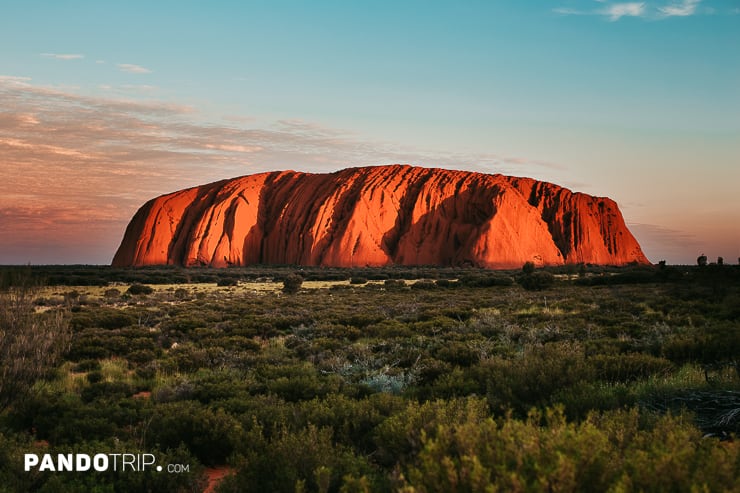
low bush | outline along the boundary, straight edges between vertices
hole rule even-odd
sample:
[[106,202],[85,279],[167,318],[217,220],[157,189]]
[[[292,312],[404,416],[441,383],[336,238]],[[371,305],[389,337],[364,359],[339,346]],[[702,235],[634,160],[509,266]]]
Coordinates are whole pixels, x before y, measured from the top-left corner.
[[300,275],[294,274],[289,274],[283,281],[283,286],[282,291],[287,294],[293,294],[297,293],[300,289],[303,283],[303,279]]
[[718,447],[711,441],[703,440],[699,432],[687,424],[683,417],[664,416],[647,429],[640,428],[637,411],[621,411],[592,415],[582,423],[568,423],[560,409],[554,409],[543,414],[531,413],[526,421],[486,419],[482,421],[442,425],[433,432],[422,436],[419,455],[404,471],[403,486],[414,491],[477,491],[484,487],[493,491],[612,491],[633,490],[637,491],[730,490],[736,486],[737,465],[740,455],[739,447]]
[[146,295],[150,294],[154,292],[153,288],[144,284],[134,283],[128,288],[126,292],[131,295]]
[[532,273],[520,276],[518,279],[519,284],[526,290],[542,290],[550,287],[555,283],[555,278],[551,273],[544,271],[536,271]]

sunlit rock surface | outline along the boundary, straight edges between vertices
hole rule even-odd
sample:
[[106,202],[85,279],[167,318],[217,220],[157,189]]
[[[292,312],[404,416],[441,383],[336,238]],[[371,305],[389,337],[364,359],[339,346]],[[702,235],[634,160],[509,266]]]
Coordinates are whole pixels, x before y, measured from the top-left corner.
[[556,185],[527,178],[397,165],[347,169],[329,174],[314,174],[291,171],[263,173],[225,180],[157,197],[140,208],[129,224],[113,262],[114,266],[174,265],[218,267],[257,264],[291,264],[317,266],[466,265],[490,268],[518,268],[527,260],[539,265],[574,263],[608,264],[649,263],[634,237],[627,228],[614,200],[574,192]]

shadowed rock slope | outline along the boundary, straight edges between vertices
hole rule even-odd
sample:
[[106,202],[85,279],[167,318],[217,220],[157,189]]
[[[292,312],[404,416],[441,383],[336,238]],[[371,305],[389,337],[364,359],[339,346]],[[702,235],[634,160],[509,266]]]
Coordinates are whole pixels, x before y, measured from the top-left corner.
[[541,266],[569,263],[613,264],[650,263],[628,229],[614,200],[575,193],[556,185],[530,179],[460,171],[393,165],[347,169],[329,174],[313,174],[290,171],[262,173],[208,184],[157,197],[140,208],[129,224],[112,264],[116,266],[136,266],[170,264],[189,266],[216,266],[260,264],[289,264],[348,267],[352,266],[417,265],[469,265],[490,268],[516,268],[530,260]]

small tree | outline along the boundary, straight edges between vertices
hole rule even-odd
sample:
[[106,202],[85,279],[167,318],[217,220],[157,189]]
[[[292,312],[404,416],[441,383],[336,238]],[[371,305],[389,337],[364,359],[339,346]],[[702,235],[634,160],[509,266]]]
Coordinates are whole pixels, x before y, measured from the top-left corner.
[[697,258],[697,262],[698,266],[703,267],[707,265],[707,263],[708,259],[706,255],[702,254]]
[[297,293],[300,289],[304,280],[300,275],[296,274],[289,274],[283,281],[283,286],[282,291],[287,294],[292,294]]
[[719,256],[717,260],[717,264],[720,265],[720,266],[724,264],[724,260],[722,256]]
[[533,273],[534,271],[535,273],[535,265],[532,261],[529,261],[525,262],[522,268],[523,273],[528,275]]

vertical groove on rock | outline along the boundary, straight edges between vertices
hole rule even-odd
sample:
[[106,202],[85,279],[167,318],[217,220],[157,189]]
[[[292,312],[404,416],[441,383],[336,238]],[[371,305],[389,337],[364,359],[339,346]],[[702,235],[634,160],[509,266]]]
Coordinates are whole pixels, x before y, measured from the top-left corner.
[[116,266],[166,264],[226,266],[257,263],[350,266],[402,264],[472,265],[491,268],[514,268],[530,260],[540,264],[587,263],[606,264],[649,263],[626,226],[617,205],[611,199],[594,197],[528,178],[394,165],[348,169],[329,174],[314,174],[289,171],[257,174],[213,183],[162,196],[145,203],[131,219],[112,264]]
[[420,173],[414,173],[415,168],[408,167],[404,167],[400,169],[402,173],[394,190],[396,193],[405,182],[406,184],[399,205],[396,222],[392,230],[388,231],[383,237],[383,245],[390,258],[398,261],[398,253],[400,240],[409,231],[412,218],[412,212],[416,205],[419,196],[425,184],[432,177],[431,173],[423,173],[419,176]]

